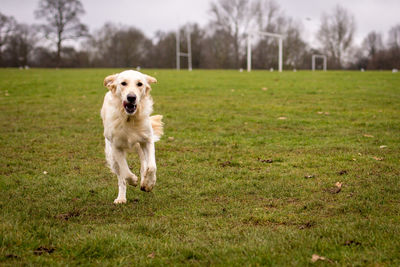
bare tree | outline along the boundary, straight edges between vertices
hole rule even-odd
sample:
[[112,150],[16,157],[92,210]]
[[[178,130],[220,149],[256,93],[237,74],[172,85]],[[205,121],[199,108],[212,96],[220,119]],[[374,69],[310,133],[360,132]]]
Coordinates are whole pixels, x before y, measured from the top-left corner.
[[[256,0],[252,6],[252,12],[255,18],[255,23],[254,28],[263,31],[271,32],[276,33],[283,33],[280,31],[282,28],[282,17],[280,13],[280,8],[278,4],[273,0]],[[253,59],[252,63],[254,68],[259,68],[263,69],[272,67],[277,69],[278,65],[277,57],[278,45],[276,38],[253,36],[255,45],[253,49]]]
[[256,19],[256,25],[261,31],[274,32],[278,33],[278,29],[279,25],[278,21],[281,16],[280,11],[280,6],[273,0],[258,0],[253,3],[252,8],[252,12]]
[[285,56],[284,61],[285,65],[290,66],[293,68],[300,68],[303,63],[303,59],[307,51],[307,47],[306,43],[302,38],[302,24],[298,21],[294,21],[290,18],[286,21],[286,26],[283,32],[285,37],[284,36],[283,48],[285,52]]
[[0,66],[4,65],[3,64],[3,51],[10,37],[15,29],[16,25],[16,22],[14,18],[10,16],[2,15],[4,14],[0,13]]
[[151,60],[154,67],[161,68],[175,68],[176,60],[176,54],[171,51],[175,51],[176,47],[176,37],[175,32],[166,32],[158,31],[155,35],[155,39],[153,48],[151,54]]
[[381,34],[374,31],[371,31],[364,39],[362,44],[363,50],[364,48],[367,52],[369,57],[373,57],[379,50],[383,49],[382,35]]
[[389,32],[388,43],[389,47],[391,48],[395,48],[399,49],[400,47],[400,24],[397,25],[392,27]]
[[235,67],[238,68],[240,61],[240,53],[242,45],[241,44],[250,22],[252,18],[251,12],[251,5],[249,0],[219,0],[216,2],[211,2],[211,15],[212,17],[211,24],[216,30],[220,35],[223,31],[230,38],[227,40],[227,45],[233,45],[234,61]]
[[[284,56],[284,65],[293,68],[300,68],[303,64],[303,59],[305,55],[307,47],[301,36],[302,32],[302,25],[300,21],[295,21],[291,18],[284,15],[279,5],[273,0],[258,0],[254,2],[253,9],[253,13],[256,17],[256,25],[260,30],[279,34],[283,34],[284,38],[283,44]],[[254,58],[252,62],[255,68],[278,68],[278,41],[274,38],[264,37],[260,37],[253,50]]]
[[144,34],[138,29],[129,26],[117,25],[110,23],[106,23],[103,27],[96,31],[92,38],[89,41],[88,47],[92,50],[91,57],[94,62],[99,66],[106,67],[135,67],[137,66],[148,67],[148,58],[152,49],[152,44],[150,40],[146,38]]
[[7,62],[7,66],[16,67],[21,67],[29,65],[29,62],[37,40],[37,30],[36,26],[32,25],[22,24],[16,24],[11,36],[9,36],[8,44],[4,52],[4,57]]
[[317,36],[323,47],[323,49],[330,57],[338,68],[341,68],[342,66],[343,57],[350,47],[351,47],[355,30],[355,21],[353,16],[347,10],[342,7],[338,5],[335,8],[332,13],[328,15],[326,14],[322,15],[321,25]]
[[388,54],[388,64],[391,68],[395,68],[399,69],[400,67],[400,24],[396,24],[398,25],[392,27],[389,32],[388,41],[388,47],[389,45]]
[[57,58],[56,56],[57,66],[60,66],[61,62],[61,57],[62,45],[65,40],[77,39],[83,36],[87,35],[87,26],[81,23],[79,17],[84,14],[83,6],[79,0],[41,0],[35,14],[36,18],[46,20],[47,24],[41,25],[46,37],[47,38],[56,43],[57,49]]

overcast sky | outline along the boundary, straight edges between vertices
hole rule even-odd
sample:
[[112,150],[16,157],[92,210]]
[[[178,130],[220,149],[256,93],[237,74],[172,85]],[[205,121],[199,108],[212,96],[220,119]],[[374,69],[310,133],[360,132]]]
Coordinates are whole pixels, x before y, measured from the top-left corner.
[[[148,37],[152,37],[157,30],[167,31],[176,29],[180,25],[190,22],[196,22],[203,26],[209,21],[209,8],[211,0],[96,0],[82,0],[86,13],[81,20],[88,25],[91,31],[100,27],[106,22],[110,21],[134,26],[142,30]],[[354,14],[356,21],[357,28],[355,41],[358,45],[369,31],[374,30],[383,33],[385,40],[390,27],[400,23],[400,0],[281,0],[277,0],[284,13],[302,22],[304,30],[304,38],[313,45],[315,34],[318,30],[322,13],[330,12],[335,5],[340,4]],[[35,20],[33,12],[37,7],[39,0],[0,0],[0,12],[14,16],[19,22],[30,23],[39,23]]]

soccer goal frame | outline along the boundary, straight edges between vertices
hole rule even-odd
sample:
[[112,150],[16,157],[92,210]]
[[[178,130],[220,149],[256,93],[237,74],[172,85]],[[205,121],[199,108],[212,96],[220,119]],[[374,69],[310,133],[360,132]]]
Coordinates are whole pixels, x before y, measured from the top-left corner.
[[180,70],[180,58],[183,57],[187,57],[188,59],[188,71],[192,71],[192,61],[191,42],[191,38],[190,33],[188,30],[186,31],[187,49],[188,52],[186,53],[180,51],[180,33],[179,29],[176,33],[176,69],[179,70]]
[[327,57],[324,55],[320,55],[314,54],[316,55],[312,55],[312,71],[315,71],[315,60],[318,58],[322,58],[323,60],[323,71],[327,71]]
[[263,36],[276,38],[278,39],[279,47],[279,52],[278,56],[279,62],[279,72],[282,72],[283,58],[283,35],[274,33],[258,31],[252,31],[248,33],[247,38],[247,71],[250,72],[251,70],[251,48],[252,44],[251,40],[254,35],[258,35]]

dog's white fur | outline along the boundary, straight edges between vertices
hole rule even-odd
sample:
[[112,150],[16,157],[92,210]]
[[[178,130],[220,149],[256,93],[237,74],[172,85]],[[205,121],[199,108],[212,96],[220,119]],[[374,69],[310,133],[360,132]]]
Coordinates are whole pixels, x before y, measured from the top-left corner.
[[[153,101],[150,95],[150,84],[158,81],[155,78],[130,69],[121,73],[108,76],[104,79],[104,84],[110,91],[106,93],[101,111],[101,115],[104,127],[105,145],[105,153],[107,162],[110,168],[118,177],[118,185],[119,189],[118,196],[113,203],[126,203],[126,182],[132,185],[136,186],[138,182],[137,176],[131,172],[126,160],[126,153],[134,149],[138,152],[141,163],[140,174],[141,172],[141,190],[146,191],[151,191],[156,182],[156,171],[155,150],[154,143],[159,140],[163,133],[162,115],[150,116],[153,110]],[[136,109],[133,113],[125,109],[124,102],[126,103],[128,94],[136,96]]]

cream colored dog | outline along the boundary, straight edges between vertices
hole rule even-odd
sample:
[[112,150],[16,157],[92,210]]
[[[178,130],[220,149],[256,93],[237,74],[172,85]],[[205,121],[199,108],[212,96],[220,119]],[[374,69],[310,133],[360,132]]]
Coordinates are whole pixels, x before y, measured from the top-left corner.
[[141,190],[150,192],[156,183],[156,172],[155,149],[154,143],[158,141],[163,133],[162,115],[150,116],[153,110],[153,101],[150,95],[150,84],[158,81],[154,78],[133,70],[128,70],[117,74],[107,76],[104,81],[104,86],[110,90],[105,96],[101,112],[104,127],[105,145],[105,153],[107,162],[110,168],[118,177],[118,185],[119,189],[118,196],[113,203],[126,203],[126,183],[136,186],[138,182],[137,176],[131,172],[126,160],[126,153],[136,148],[141,162]]

